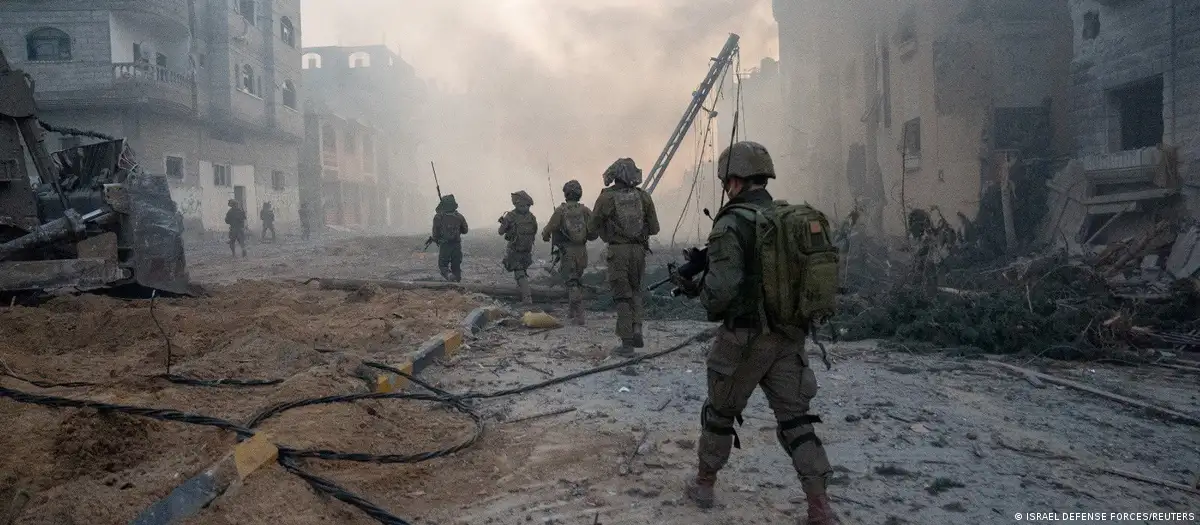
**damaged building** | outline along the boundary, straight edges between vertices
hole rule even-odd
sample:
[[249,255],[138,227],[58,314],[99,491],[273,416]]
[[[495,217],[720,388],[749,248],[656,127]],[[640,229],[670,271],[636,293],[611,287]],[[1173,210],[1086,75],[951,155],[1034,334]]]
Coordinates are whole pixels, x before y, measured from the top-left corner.
[[1076,143],[1075,159],[1050,183],[1052,197],[1045,235],[1078,251],[1087,245],[1105,245],[1136,236],[1162,222],[1178,223],[1182,218],[1200,216],[1200,25],[1200,2],[1169,0],[1126,2],[1107,0],[1074,0],[1070,1],[1074,52],[1071,68],[1071,103],[1069,116]]
[[[172,195],[182,211],[189,234],[223,229],[228,199],[237,199],[248,209],[252,228],[258,222],[256,209],[268,200],[276,207],[277,226],[286,230],[298,224],[297,159],[304,123],[300,103],[300,0],[150,0],[107,2],[85,0],[13,1],[0,2],[0,42],[13,65],[32,75],[42,119],[54,125],[92,131],[127,138],[144,170],[168,175]],[[49,148],[78,146],[83,137],[50,134]]]
[[412,67],[386,46],[373,46],[304,48],[302,65],[306,88],[305,143],[301,157],[301,190],[303,198],[327,225],[357,229],[386,229],[392,231],[419,224],[423,227],[428,217],[416,211],[426,209],[415,201],[420,198],[405,181],[420,176],[414,154],[418,143],[414,125],[414,110],[421,102],[423,88]]
[[1057,157],[1071,153],[1067,100],[1071,57],[1070,12],[1067,0],[907,0],[883,3],[865,0],[806,2],[775,0],[774,11],[780,32],[780,52],[786,108],[805,132],[792,134],[792,151],[807,151],[808,200],[843,214],[857,206],[870,230],[895,235],[905,232],[909,210],[937,208],[956,228],[976,219],[988,188],[1006,181],[1009,168],[1025,160]]

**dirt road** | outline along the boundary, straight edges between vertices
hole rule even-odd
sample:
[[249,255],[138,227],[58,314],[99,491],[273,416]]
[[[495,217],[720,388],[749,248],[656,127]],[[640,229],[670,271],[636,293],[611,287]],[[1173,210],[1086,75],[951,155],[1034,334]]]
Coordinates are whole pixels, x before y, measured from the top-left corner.
[[[1103,473],[1105,467],[1188,485],[1200,474],[1200,430],[1090,395],[1028,380],[981,361],[938,354],[916,355],[867,342],[832,345],[833,370],[817,369],[822,389],[813,409],[826,423],[817,426],[837,471],[830,491],[849,524],[1012,523],[1017,512],[1200,512],[1198,495]],[[280,377],[284,383],[257,389],[199,389],[138,378],[158,372],[164,344],[146,303],[85,296],[61,299],[40,308],[0,309],[0,359],[29,376],[105,383],[84,389],[42,389],[2,376],[0,386],[73,397],[184,409],[242,421],[275,402],[368,390],[353,372],[363,359],[391,362],[428,335],[456,325],[466,310],[489,299],[446,292],[355,293],[318,290],[311,286],[262,282],[312,277],[432,278],[433,262],[413,254],[421,239],[366,238],[251,246],[251,258],[232,260],[221,243],[189,247],[192,278],[209,286],[212,298],[160,300],[158,314],[179,348],[179,370],[198,376]],[[461,453],[412,465],[308,460],[306,466],[413,523],[706,524],[792,524],[805,510],[798,484],[774,436],[774,420],[759,393],[754,396],[740,432],[742,444],[719,481],[718,508],[704,513],[682,501],[681,483],[694,467],[703,390],[703,344],[694,344],[662,358],[520,395],[473,403],[488,425],[481,441]],[[224,452],[234,441],[226,432],[79,410],[54,410],[0,400],[0,412],[10,429],[0,443],[9,452],[0,463],[0,524],[10,496],[23,490],[33,496],[14,524],[123,523]],[[495,325],[451,359],[423,372],[422,377],[451,392],[490,391],[527,384],[612,362],[607,351],[615,342],[610,315],[592,311],[589,326],[539,331]],[[379,453],[411,453],[455,444],[469,434],[469,419],[433,404],[379,400],[297,409],[266,422],[264,430],[288,445]],[[359,511],[322,495],[275,466],[238,484],[188,523],[200,524],[374,523]],[[1186,413],[1200,413],[1197,374],[1181,369],[1012,361]],[[689,321],[652,321],[647,324],[647,352],[670,347],[711,325]],[[497,245],[482,241],[467,252],[468,279],[484,282],[506,278],[493,263]]]

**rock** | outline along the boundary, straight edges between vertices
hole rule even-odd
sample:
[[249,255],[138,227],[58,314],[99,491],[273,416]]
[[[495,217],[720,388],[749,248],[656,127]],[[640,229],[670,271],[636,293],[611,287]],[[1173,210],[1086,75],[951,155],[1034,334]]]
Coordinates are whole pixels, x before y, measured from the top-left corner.
[[786,515],[792,515],[797,510],[795,505],[788,503],[781,503],[773,506],[774,509],[779,512]]
[[974,440],[978,439],[978,435],[972,432],[968,432],[965,436],[968,440]]
[[851,422],[851,423],[860,421],[863,418],[859,416],[854,414],[850,414],[844,417],[846,422]]
[[686,439],[679,439],[675,440],[675,444],[680,448],[684,450],[693,450],[696,444],[694,440]]

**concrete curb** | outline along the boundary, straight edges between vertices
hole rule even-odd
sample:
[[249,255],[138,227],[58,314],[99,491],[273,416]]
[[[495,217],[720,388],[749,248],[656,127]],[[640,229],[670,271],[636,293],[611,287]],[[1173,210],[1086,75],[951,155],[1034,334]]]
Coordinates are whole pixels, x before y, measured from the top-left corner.
[[[189,479],[174,489],[168,496],[146,508],[130,525],[168,525],[181,522],[199,512],[227,490],[234,483],[277,458],[277,449],[261,433],[235,446],[232,452],[205,471]],[[474,310],[465,318],[459,330],[449,330],[430,339],[417,350],[406,355],[395,367],[412,375],[419,373],[438,359],[452,357],[462,348],[465,335],[475,335],[485,329],[489,323],[502,317],[506,311],[497,307],[482,307]],[[409,380],[398,375],[370,369],[374,377],[374,391],[379,392],[391,392],[407,388]],[[364,366],[359,373],[369,378]]]
[[[438,359],[452,357],[461,349],[465,336],[473,336],[484,330],[489,323],[502,317],[506,313],[503,309],[496,307],[480,307],[470,312],[463,321],[460,329],[447,331],[433,337],[421,345],[419,349],[406,355],[399,363],[391,365],[413,375],[418,374]],[[409,382],[406,378],[390,373],[381,373],[375,371],[374,388],[376,392],[392,392],[406,388]]]

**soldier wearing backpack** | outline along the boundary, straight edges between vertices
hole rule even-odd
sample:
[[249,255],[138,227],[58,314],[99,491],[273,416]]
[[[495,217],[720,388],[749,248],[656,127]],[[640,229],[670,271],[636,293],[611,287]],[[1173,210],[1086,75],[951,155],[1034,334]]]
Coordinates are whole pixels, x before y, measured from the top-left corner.
[[614,162],[603,174],[605,187],[598,197],[588,224],[588,240],[600,238],[607,243],[607,272],[617,310],[616,332],[622,343],[613,352],[616,356],[629,357],[635,355],[635,348],[643,348],[642,319],[643,315],[642,286],[649,238],[658,233],[660,228],[653,200],[649,194],[638,187],[642,179],[642,172],[631,158],[623,158]]
[[765,187],[775,176],[773,163],[764,146],[751,142],[738,142],[726,149],[718,160],[719,179],[731,201],[717,213],[707,247],[708,267],[700,284],[680,279],[681,290],[691,297],[699,296],[711,320],[722,323],[707,356],[708,397],[701,414],[702,431],[698,444],[699,467],[697,475],[688,481],[686,495],[703,508],[713,506],[716,476],[729,460],[732,447],[741,447],[734,427],[756,386],[761,386],[778,422],[777,437],[798,474],[808,502],[807,525],[827,525],[838,523],[825,490],[832,470],[825,450],[813,427],[821,418],[808,412],[818,384],[802,343],[813,322],[832,314],[837,287],[837,253],[830,240],[828,222],[822,213],[808,206],[775,201]]
[[461,266],[463,256],[461,240],[461,236],[468,233],[468,225],[465,217],[458,212],[458,205],[453,194],[443,196],[435,209],[435,215],[433,222],[431,240],[439,246],[438,261],[438,270],[445,280],[455,282],[460,282],[462,277]]
[[585,325],[581,277],[588,266],[587,239],[587,225],[592,213],[588,207],[580,202],[582,195],[582,186],[577,180],[571,180],[564,185],[563,190],[565,202],[556,209],[543,231],[542,236],[544,242],[550,242],[561,250],[561,272],[565,279],[568,293],[570,317],[576,325]]
[[508,243],[503,265],[506,270],[513,272],[522,297],[523,305],[532,305],[532,296],[528,281],[527,270],[532,263],[532,250],[538,231],[536,218],[529,209],[535,203],[525,190],[510,194],[514,209],[504,214],[499,220],[500,226],[498,231]]

